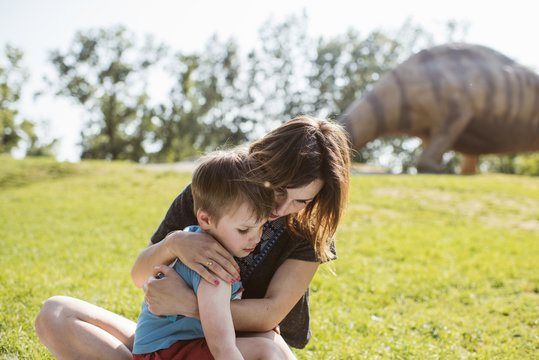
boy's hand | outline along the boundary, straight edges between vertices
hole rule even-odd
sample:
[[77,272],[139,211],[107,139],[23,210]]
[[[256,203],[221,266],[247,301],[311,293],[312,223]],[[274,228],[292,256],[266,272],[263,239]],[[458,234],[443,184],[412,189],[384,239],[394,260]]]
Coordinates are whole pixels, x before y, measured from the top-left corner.
[[180,261],[197,273],[205,280],[211,284],[217,285],[221,281],[225,281],[231,283],[240,280],[239,268],[232,255],[211,236],[205,233],[201,233],[178,231],[170,234],[163,240],[167,249],[178,257]]

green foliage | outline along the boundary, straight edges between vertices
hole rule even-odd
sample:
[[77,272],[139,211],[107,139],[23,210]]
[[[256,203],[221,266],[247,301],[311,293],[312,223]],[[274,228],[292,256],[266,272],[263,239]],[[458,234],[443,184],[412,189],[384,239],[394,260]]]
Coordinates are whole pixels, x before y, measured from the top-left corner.
[[27,78],[26,70],[22,67],[23,51],[7,44],[4,51],[7,62],[6,66],[1,63],[5,62],[0,58],[0,153],[10,153],[13,148],[17,146],[22,137],[22,130],[15,120],[18,112],[15,105],[19,101],[23,85]]
[[[256,138],[296,115],[307,114],[323,118],[336,116],[371,87],[384,74],[418,50],[433,44],[432,36],[408,20],[393,34],[376,30],[364,35],[351,29],[344,34],[329,38],[308,36],[308,16],[304,14],[291,16],[280,22],[269,20],[259,28],[259,45],[241,53],[235,40],[222,41],[215,35],[209,39],[202,51],[189,53],[179,51],[172,57],[168,57],[167,75],[172,83],[167,100],[152,100],[145,90],[150,71],[164,71],[158,67],[158,60],[165,58],[165,47],[149,40],[144,48],[137,48],[134,36],[123,27],[79,32],[66,52],[57,50],[51,53],[51,60],[57,70],[58,78],[51,82],[59,95],[70,97],[88,111],[88,123],[82,134],[83,158],[126,159],[137,161],[166,162],[182,160],[226,144],[237,145]],[[360,160],[380,164],[374,153],[390,149],[394,155],[392,168],[408,172],[418,153],[402,140],[381,139],[360,150]],[[460,27],[453,22],[448,25],[448,38],[454,37]]]
[[145,87],[149,69],[164,55],[166,49],[161,45],[155,45],[150,37],[142,47],[137,48],[133,34],[122,27],[108,29],[92,30],[85,32],[78,32],[66,53],[55,49],[50,55],[50,59],[57,71],[58,79],[48,81],[52,86],[57,88],[57,95],[69,97],[88,111],[89,115],[88,126],[82,133],[82,158],[117,159],[126,159],[138,161],[144,157],[143,144],[150,136],[149,120],[152,116],[151,112],[148,116],[148,98]]
[[[338,259],[332,263],[336,277],[322,267],[311,284],[311,301],[313,337],[306,349],[295,351],[299,359],[534,359],[539,353],[539,309],[539,278],[537,274],[539,259],[539,184],[536,178],[510,175],[448,176],[353,176],[348,211],[337,233]],[[130,270],[134,260],[160,222],[172,200],[190,180],[190,174],[150,171],[129,163],[85,161],[79,164],[54,163],[47,159],[27,159],[20,161],[1,158],[0,178],[20,179],[0,185],[0,236],[2,240],[0,278],[0,358],[53,359],[34,334],[33,321],[44,300],[51,296],[61,294],[78,297],[135,320],[144,295],[131,284]]]
[[311,86],[318,91],[317,102],[315,108],[325,108],[333,116],[340,114],[351,104],[366,91],[386,72],[397,65],[396,61],[402,56],[404,45],[399,44],[396,40],[390,38],[380,31],[374,31],[363,38],[358,31],[350,29],[346,34],[327,40],[320,38],[317,49],[317,56],[314,62],[314,72],[310,79]]
[[222,44],[216,35],[206,43],[204,51],[198,53],[186,54],[179,52],[174,58],[170,71],[170,76],[176,80],[170,92],[170,104],[162,104],[156,111],[156,118],[158,123],[155,130],[155,138],[159,144],[159,150],[154,153],[150,154],[150,160],[157,162],[172,162],[198,155],[202,152],[213,149],[227,142],[238,144],[246,140],[246,136],[241,126],[244,120],[237,112],[238,95],[240,92],[237,81],[239,62],[236,43],[231,40]]
[[[48,80],[49,89],[73,100],[87,111],[87,123],[82,132],[82,158],[131,160],[139,162],[171,162],[189,158],[224,145],[237,145],[257,138],[281,123],[299,114],[308,114],[323,118],[335,118],[367,91],[386,73],[417,51],[435,44],[433,35],[408,20],[393,32],[377,30],[364,34],[352,29],[340,35],[314,38],[307,34],[308,17],[305,12],[300,15],[292,15],[280,22],[269,20],[259,28],[259,45],[241,52],[235,40],[221,41],[216,34],[208,40],[202,51],[187,53],[179,50],[170,58],[166,46],[156,43],[149,36],[140,47],[134,34],[123,27],[78,32],[67,50],[55,50],[49,55],[58,77]],[[0,152],[9,153],[23,137],[26,141],[29,155],[51,156],[56,140],[48,144],[39,143],[32,122],[17,120],[16,104],[26,75],[20,65],[23,53],[12,47],[6,47],[7,67],[0,67]],[[359,151],[355,160],[385,167],[394,172],[413,172],[420,149],[415,139],[389,137],[375,140]],[[487,171],[508,173],[537,174],[534,162],[520,157],[486,159],[481,167]],[[170,81],[169,97],[155,101],[146,90],[155,71],[165,71]],[[468,25],[451,21],[446,26],[446,41],[464,41]],[[445,172],[454,173],[459,164],[459,156],[449,152],[444,155],[443,166]]]
[[489,172],[496,172],[508,174],[515,174],[515,163],[516,155],[488,155],[481,158],[480,166],[484,171]]
[[259,46],[254,47],[249,53],[248,59],[246,100],[241,108],[245,117],[250,119],[261,133],[265,133],[271,130],[279,124],[297,115],[309,113],[313,114],[316,110],[312,105],[314,100],[312,90],[309,86],[308,81],[312,66],[311,61],[313,51],[316,45],[315,41],[307,35],[307,16],[303,14],[299,16],[291,15],[281,22],[276,22],[269,18],[259,29]]
[[480,169],[484,172],[495,172],[511,174],[539,176],[539,153],[532,153],[528,154],[492,155],[484,156],[480,158]]
[[516,161],[516,174],[526,175],[539,176],[539,152],[534,154],[526,154],[518,155]]
[[24,85],[28,77],[28,73],[23,64],[23,59],[24,55],[22,51],[10,45],[6,45],[4,50],[6,61],[0,57],[0,154],[10,154],[12,150],[23,144],[22,148],[26,150],[26,155],[31,156],[52,156],[52,151],[57,139],[45,144],[40,141],[35,131],[35,124],[27,119],[20,119],[18,105]]

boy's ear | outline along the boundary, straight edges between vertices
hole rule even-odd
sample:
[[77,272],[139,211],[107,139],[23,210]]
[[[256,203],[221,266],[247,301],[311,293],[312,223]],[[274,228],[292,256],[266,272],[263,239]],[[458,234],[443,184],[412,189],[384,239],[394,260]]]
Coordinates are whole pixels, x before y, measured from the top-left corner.
[[200,227],[204,230],[206,230],[211,227],[211,219],[209,215],[205,210],[199,209],[196,214],[198,223]]

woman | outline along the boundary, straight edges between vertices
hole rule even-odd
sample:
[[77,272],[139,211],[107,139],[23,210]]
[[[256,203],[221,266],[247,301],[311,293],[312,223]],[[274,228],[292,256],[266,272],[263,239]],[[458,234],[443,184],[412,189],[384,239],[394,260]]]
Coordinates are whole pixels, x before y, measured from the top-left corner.
[[[303,116],[290,120],[251,145],[248,153],[263,164],[268,183],[275,191],[275,208],[265,226],[260,246],[251,256],[237,260],[239,264],[210,235],[176,231],[196,222],[192,208],[192,198],[189,186],[175,199],[161,224],[152,237],[151,242],[139,255],[132,270],[132,276],[136,285],[144,288],[150,311],[158,315],[179,314],[196,317],[198,311],[194,295],[175,272],[162,264],[168,264],[176,257],[211,283],[225,280],[234,281],[240,274],[245,289],[242,300],[232,302],[231,308],[235,329],[240,332],[261,332],[280,327],[282,336],[290,346],[304,348],[310,337],[308,298],[308,287],[320,263],[336,257],[332,239],[347,203],[350,168],[350,150],[347,137],[343,129],[335,124]],[[45,303],[36,320],[36,330],[40,339],[57,358],[130,358],[136,324],[120,316],[83,301],[67,297],[53,297]],[[165,275],[163,279],[154,279],[159,271]]]

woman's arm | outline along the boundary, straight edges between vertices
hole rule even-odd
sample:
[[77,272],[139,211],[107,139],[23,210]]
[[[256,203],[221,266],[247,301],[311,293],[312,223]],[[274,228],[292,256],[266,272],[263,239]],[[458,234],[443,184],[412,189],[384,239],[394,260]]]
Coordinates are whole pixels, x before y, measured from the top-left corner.
[[[255,332],[268,331],[274,329],[292,309],[306,291],[320,263],[289,259],[284,262],[276,271],[268,287],[265,297],[260,299],[244,299],[230,302],[234,326],[237,331]],[[164,273],[165,277],[161,279],[151,278],[144,287],[146,294],[145,301],[148,305],[151,312],[158,315],[181,314],[199,319],[199,311],[196,297],[192,291],[174,270],[164,265],[155,270]]]
[[287,259],[276,271],[271,280],[264,298],[260,299],[245,299],[231,302],[231,309],[234,322],[234,326],[237,331],[267,331],[275,328],[286,316],[300,299],[307,289],[318,268],[319,263],[292,259]]
[[[161,265],[166,265],[171,263],[175,258],[179,258],[183,263],[196,272],[204,279],[214,285],[220,278],[228,282],[235,281],[239,276],[239,269],[234,259],[214,238],[207,234],[193,232],[175,231],[166,236],[163,240],[155,244],[151,243],[140,253],[136,260],[131,272],[132,278],[136,286],[140,288],[147,280],[155,275],[155,267]],[[208,261],[211,261],[211,266],[206,265]]]

